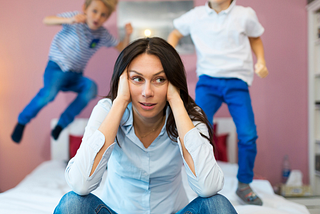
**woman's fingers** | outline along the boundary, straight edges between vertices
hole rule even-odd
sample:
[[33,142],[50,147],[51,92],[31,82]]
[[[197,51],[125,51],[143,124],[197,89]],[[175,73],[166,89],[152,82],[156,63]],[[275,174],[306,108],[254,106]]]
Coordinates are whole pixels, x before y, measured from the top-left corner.
[[129,102],[131,101],[131,97],[129,87],[128,78],[127,69],[125,69],[125,70],[122,74],[119,79],[118,90],[118,97],[120,97],[124,99],[124,100]]

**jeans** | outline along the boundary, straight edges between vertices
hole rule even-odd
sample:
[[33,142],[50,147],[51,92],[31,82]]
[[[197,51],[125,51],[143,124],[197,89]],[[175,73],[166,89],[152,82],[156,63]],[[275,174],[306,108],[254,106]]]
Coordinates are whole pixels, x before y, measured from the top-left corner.
[[257,153],[256,144],[257,135],[256,126],[254,120],[254,115],[251,103],[251,100],[247,83],[237,78],[215,78],[204,75],[201,75],[196,86],[196,102],[198,106],[202,108],[211,124],[213,123],[213,118],[215,113],[219,109],[223,102],[227,104],[230,113],[236,126],[238,138],[238,163],[239,167],[237,177],[240,182],[245,183],[251,183],[254,175],[253,171],[255,158]]
[[19,115],[18,120],[19,124],[26,124],[37,115],[40,110],[50,102],[54,100],[59,91],[72,91],[78,93],[78,95],[75,99],[67,108],[61,115],[58,124],[63,128],[70,124],[79,113],[86,107],[90,100],[96,97],[97,93],[97,86],[94,81],[90,79],[83,76],[82,73],[70,72],[63,72],[57,64],[53,61],[49,61],[45,70],[44,77],[44,86],[23,110]]
[[[89,193],[91,194],[85,196],[81,196],[71,191],[63,196],[59,203],[55,209],[53,214],[79,214],[83,213],[88,214],[118,214],[108,207],[103,201],[93,194]],[[199,197],[195,199],[191,202],[184,208],[176,214],[231,214],[236,213],[235,209],[229,201],[223,196],[218,194],[208,198],[203,198]]]

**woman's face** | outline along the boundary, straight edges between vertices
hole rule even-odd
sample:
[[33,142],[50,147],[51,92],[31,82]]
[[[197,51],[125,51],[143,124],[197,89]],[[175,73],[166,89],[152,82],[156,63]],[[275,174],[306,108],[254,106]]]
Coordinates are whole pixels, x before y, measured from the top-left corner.
[[157,56],[144,53],[136,57],[130,64],[128,68],[129,86],[134,114],[138,116],[142,119],[154,119],[155,121],[163,116],[163,110],[166,105],[167,95],[168,81],[164,72],[161,62]]

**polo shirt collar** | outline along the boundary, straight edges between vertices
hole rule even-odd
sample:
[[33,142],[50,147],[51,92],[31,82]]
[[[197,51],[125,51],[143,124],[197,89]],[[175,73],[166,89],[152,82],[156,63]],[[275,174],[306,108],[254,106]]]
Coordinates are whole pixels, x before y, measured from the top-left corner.
[[[236,4],[236,0],[233,0],[230,5],[227,9],[220,12],[220,13],[224,13],[228,14],[235,6]],[[205,7],[207,14],[215,13],[216,15],[216,11],[210,8],[209,5],[209,1],[207,1],[205,5]]]

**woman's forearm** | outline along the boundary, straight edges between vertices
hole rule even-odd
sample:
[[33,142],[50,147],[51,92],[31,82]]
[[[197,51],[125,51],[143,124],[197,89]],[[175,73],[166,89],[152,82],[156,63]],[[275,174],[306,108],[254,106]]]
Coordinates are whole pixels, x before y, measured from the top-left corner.
[[194,162],[191,155],[185,147],[184,142],[184,138],[187,133],[192,129],[194,128],[194,126],[184,106],[183,102],[180,97],[177,99],[172,99],[169,103],[171,107],[175,120],[180,140],[182,148],[184,158],[194,175],[196,175],[195,172]]
[[120,124],[121,119],[128,104],[128,103],[121,100],[119,100],[115,99],[110,110],[108,114],[101,124],[98,130],[105,136],[105,141],[103,146],[99,151],[95,157],[92,169],[90,173],[90,177],[93,174],[99,163],[104,153],[109,146],[114,143],[115,138]]

